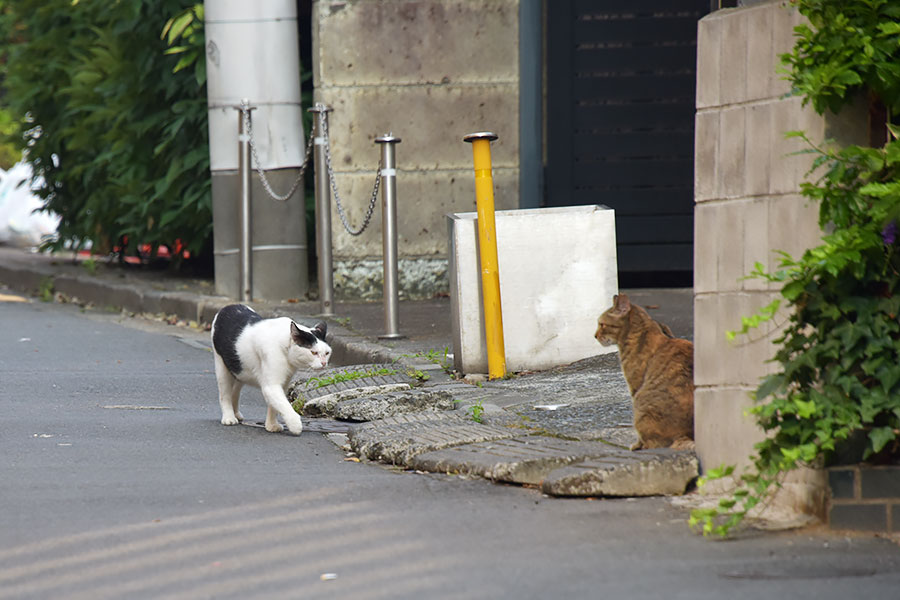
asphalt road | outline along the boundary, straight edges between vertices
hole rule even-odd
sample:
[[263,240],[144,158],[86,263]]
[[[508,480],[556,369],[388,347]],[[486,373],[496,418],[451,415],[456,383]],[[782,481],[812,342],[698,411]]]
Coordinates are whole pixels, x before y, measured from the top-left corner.
[[[222,427],[218,422],[215,379],[206,334],[109,315],[85,313],[71,306],[0,299],[0,599],[13,598],[420,598],[645,598],[687,599],[896,597],[900,588],[900,546],[872,536],[845,537],[821,531],[773,534],[751,533],[729,542],[708,541],[687,531],[684,511],[659,498],[632,500],[563,500],[544,497],[536,490],[452,477],[399,472],[379,466],[345,461],[343,453],[322,435],[306,431],[299,438],[250,427]],[[251,394],[244,400],[244,416],[255,419],[265,416],[261,397]]]

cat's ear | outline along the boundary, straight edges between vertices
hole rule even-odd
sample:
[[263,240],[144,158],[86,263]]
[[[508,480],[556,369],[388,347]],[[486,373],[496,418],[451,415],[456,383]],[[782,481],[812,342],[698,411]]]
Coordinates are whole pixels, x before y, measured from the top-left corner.
[[291,336],[293,341],[298,345],[304,347],[311,347],[317,343],[317,338],[315,334],[299,327],[292,320],[291,325]]
[[624,294],[620,294],[613,297],[613,299],[615,312],[619,314],[624,314],[629,312],[631,308],[631,304],[629,298]]
[[327,330],[327,324],[324,322],[318,322],[312,330],[313,334],[320,340],[325,341]]

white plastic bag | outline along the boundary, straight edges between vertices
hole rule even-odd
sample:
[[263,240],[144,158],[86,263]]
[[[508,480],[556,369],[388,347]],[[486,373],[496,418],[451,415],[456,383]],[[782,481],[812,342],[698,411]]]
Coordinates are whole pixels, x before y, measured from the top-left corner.
[[58,215],[44,211],[37,211],[45,206],[43,202],[34,192],[43,186],[42,178],[31,183],[32,169],[29,163],[19,162],[9,170],[0,174],[0,243],[23,247],[37,246],[42,242],[55,236],[60,220]]

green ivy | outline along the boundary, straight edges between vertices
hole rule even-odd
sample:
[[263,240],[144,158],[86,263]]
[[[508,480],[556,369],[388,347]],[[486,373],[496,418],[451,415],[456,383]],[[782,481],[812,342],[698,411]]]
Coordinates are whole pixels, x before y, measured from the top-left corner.
[[176,247],[178,241],[194,255],[208,252],[212,229],[205,82],[199,64],[194,70],[179,68],[192,55],[170,55],[169,44],[179,38],[202,57],[202,27],[177,31],[167,40],[160,35],[168,19],[195,4],[181,0],[112,0],[108,2],[82,2],[70,0],[7,0],[0,15],[0,29],[8,41],[0,59],[6,66],[6,99],[19,124],[11,138],[24,148],[37,176],[43,176],[47,186],[40,192],[61,219],[56,247],[92,243],[96,251],[105,252],[127,240],[126,252],[135,253],[137,245]]
[[797,39],[793,52],[783,56],[782,61],[789,69],[789,77],[797,94],[804,96],[804,103],[810,102],[821,115],[826,109],[837,112],[851,100],[857,91],[872,92],[897,114],[900,109],[900,66],[897,62],[897,52],[900,41],[900,4],[894,0],[792,0],[792,4],[809,20],[809,25],[804,24],[794,28]]
[[[737,490],[713,508],[693,511],[690,523],[707,534],[725,536],[778,487],[785,473],[801,465],[823,466],[848,439],[862,434],[865,440],[864,460],[892,461],[900,457],[900,266],[900,144],[897,127],[889,122],[890,140],[882,148],[814,146],[801,131],[786,134],[804,139],[815,158],[809,175],[817,178],[802,185],[802,194],[819,205],[819,224],[823,232],[821,244],[796,258],[782,252],[779,267],[770,273],[759,263],[751,275],[781,285],[780,298],[742,322],[741,334],[774,317],[780,306],[788,309],[788,323],[775,343],[779,347],[773,359],[780,369],[762,380],[754,394],[755,405],[750,411],[767,435],[757,446],[752,469],[741,476]],[[795,94],[802,94],[819,113],[838,110],[863,93],[896,116],[900,106],[900,3],[886,0],[798,0],[793,3],[811,23],[794,28],[798,39],[792,53],[783,56]],[[709,470],[701,482],[734,475],[734,466]]]

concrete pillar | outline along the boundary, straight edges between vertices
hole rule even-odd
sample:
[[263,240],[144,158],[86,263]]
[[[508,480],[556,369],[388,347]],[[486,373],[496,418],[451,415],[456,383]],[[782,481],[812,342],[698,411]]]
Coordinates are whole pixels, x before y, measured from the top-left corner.
[[[286,193],[299,172],[305,147],[300,99],[300,74],[296,3],[292,0],[268,0],[264,2],[247,2],[243,0],[213,0],[205,4],[205,23],[214,233],[216,293],[238,298],[239,286],[240,183],[238,177],[237,106],[244,97],[257,107],[252,113],[253,138],[261,165],[276,192]],[[262,186],[254,165],[252,182],[253,298],[274,300],[301,297],[308,292],[307,242],[302,184],[287,202],[277,202],[269,197]]]
[[[783,137],[788,130],[804,130],[816,144],[831,137],[841,143],[866,143],[867,127],[864,106],[845,109],[840,115],[819,116],[797,96],[786,96],[791,87],[776,71],[779,55],[793,48],[793,27],[802,22],[802,16],[785,1],[772,0],[749,7],[716,11],[700,21],[698,32],[697,106],[695,134],[695,261],[694,265],[695,431],[697,450],[704,471],[726,463],[746,467],[763,432],[744,411],[753,404],[749,395],[775,366],[765,361],[774,357],[778,326],[786,322],[786,312],[750,335],[728,342],[725,332],[740,329],[742,316],[748,316],[777,297],[779,288],[758,280],[742,280],[758,261],[774,270],[779,259],[774,250],[784,250],[796,256],[819,243],[818,206],[810,204],[798,191],[813,157],[791,154],[806,147],[803,141]],[[791,502],[806,510],[818,495],[799,491]],[[807,486],[805,476],[797,476],[798,487]]]

